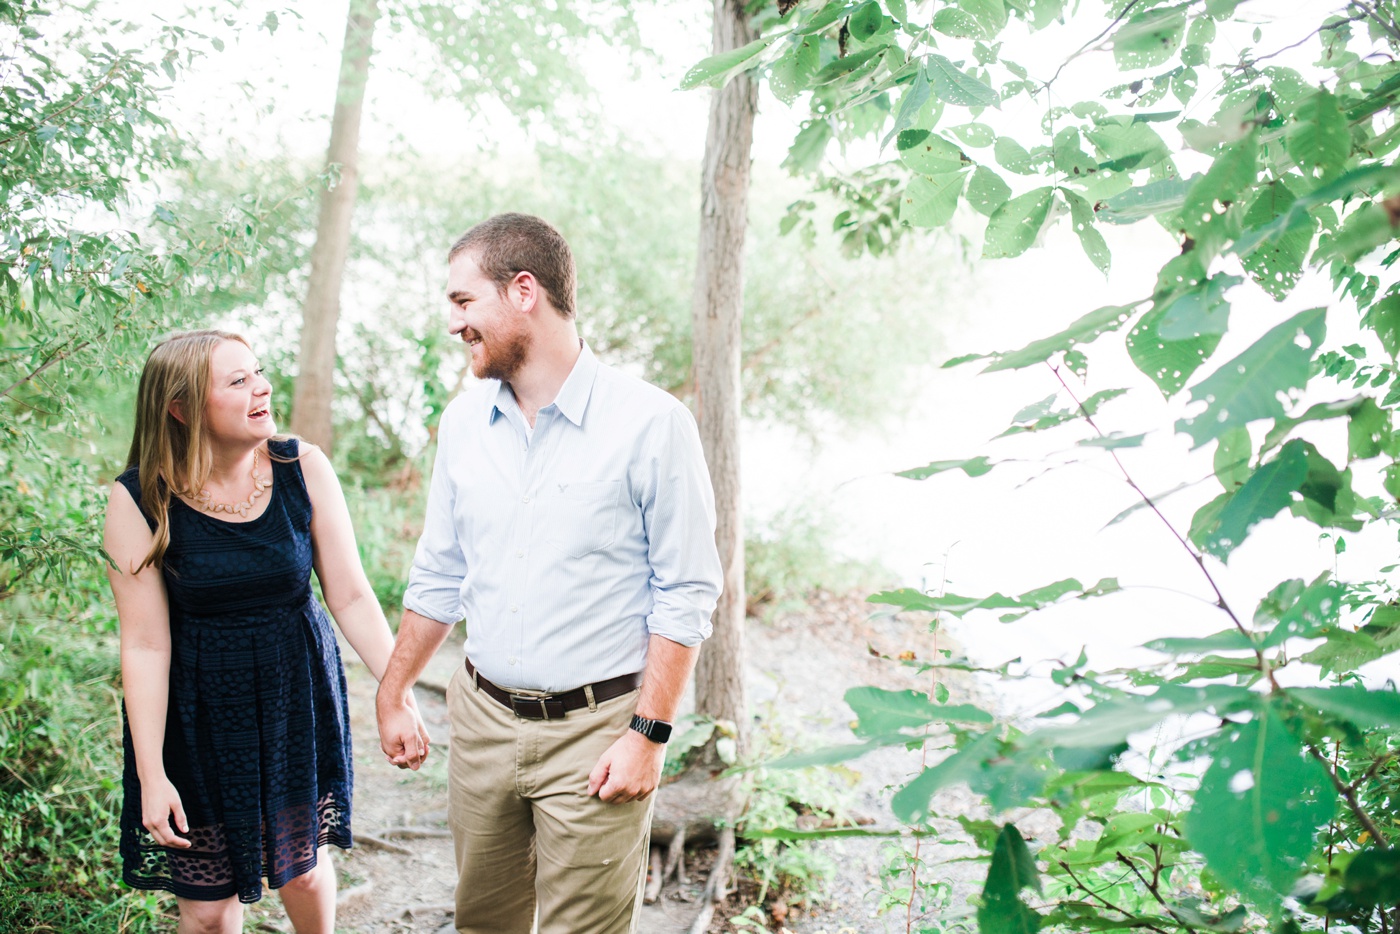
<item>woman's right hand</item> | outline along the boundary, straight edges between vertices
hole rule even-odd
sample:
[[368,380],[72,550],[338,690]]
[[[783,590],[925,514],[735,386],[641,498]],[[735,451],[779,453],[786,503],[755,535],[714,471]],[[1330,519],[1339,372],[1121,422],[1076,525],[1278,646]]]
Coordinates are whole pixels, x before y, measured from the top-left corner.
[[190,841],[177,835],[171,827],[171,818],[173,814],[175,826],[182,832],[188,835],[189,829],[179,793],[163,773],[158,778],[142,782],[142,823],[159,845],[167,847],[190,848]]

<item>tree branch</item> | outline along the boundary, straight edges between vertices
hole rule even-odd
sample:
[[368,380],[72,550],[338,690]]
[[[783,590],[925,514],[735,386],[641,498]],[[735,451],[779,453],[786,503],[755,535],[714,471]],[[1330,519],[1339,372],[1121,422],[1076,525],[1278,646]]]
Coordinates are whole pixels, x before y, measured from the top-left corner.
[[48,122],[74,108],[87,99],[95,94],[112,81],[120,67],[128,61],[124,56],[119,58],[95,85],[85,92],[79,95],[72,101],[52,113],[44,115],[43,122],[34,124],[11,135],[0,139],[0,145],[4,145],[37,130]]
[[57,351],[45,362],[26,375],[15,381],[0,392],[0,398],[7,396],[18,387],[36,378],[49,368],[64,359],[84,349],[91,343],[87,339],[74,346]]
[[[1249,639],[1252,635],[1230,606],[1214,578],[1205,564],[1203,556],[1185,539],[1152,499],[1136,482],[1123,464],[1116,451],[1109,448],[1108,452],[1127,483],[1139,496],[1147,506],[1162,522],[1195,562],[1216,596],[1216,606],[1225,612],[1236,628]],[[1047,365],[1065,391],[1078,407],[1083,418],[1101,438],[1107,437],[1064,379],[1058,368],[1046,361]],[[1269,679],[1271,685],[1276,691],[1279,687],[1261,649],[1254,645],[1253,649],[1260,673]]]
[[1149,882],[1143,875],[1132,860],[1120,851],[1116,853],[1117,861],[1128,867],[1153,897],[1166,911],[1173,920],[1187,930],[1193,931],[1198,929],[1186,922],[1176,913],[1160,894],[1156,882]]
[[1368,6],[1364,0],[1352,0],[1353,4],[1363,10],[1367,16],[1376,22],[1393,39],[1400,43],[1400,31],[1394,22],[1382,16],[1378,5]]
[[1092,889],[1079,878],[1065,861],[1061,860],[1057,862],[1080,889],[1092,898],[1097,900],[1110,910],[1115,911],[1134,922],[1135,926],[1140,926],[1164,934],[1170,934],[1165,929],[1143,920],[1114,904]]
[[1335,788],[1364,829],[1368,832],[1381,849],[1389,849],[1388,841],[1371,818],[1360,805],[1355,793],[1355,789],[1341,780],[1330,766],[1329,759],[1310,743],[1307,748],[1310,755],[1323,765]]

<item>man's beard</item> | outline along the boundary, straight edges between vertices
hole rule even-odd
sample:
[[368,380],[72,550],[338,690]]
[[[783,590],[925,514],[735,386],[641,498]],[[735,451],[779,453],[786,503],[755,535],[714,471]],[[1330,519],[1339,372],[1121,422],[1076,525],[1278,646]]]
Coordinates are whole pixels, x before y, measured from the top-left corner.
[[531,343],[531,336],[528,331],[521,329],[498,338],[490,337],[477,332],[481,339],[480,358],[472,357],[472,374],[479,379],[495,379],[509,383],[525,362]]

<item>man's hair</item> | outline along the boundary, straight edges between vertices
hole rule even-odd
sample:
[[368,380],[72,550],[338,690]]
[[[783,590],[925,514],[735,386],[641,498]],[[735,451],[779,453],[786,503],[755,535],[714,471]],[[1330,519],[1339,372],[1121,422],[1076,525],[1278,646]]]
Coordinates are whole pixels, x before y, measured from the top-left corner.
[[469,251],[482,273],[496,284],[502,294],[517,274],[523,271],[529,271],[543,288],[552,306],[565,318],[574,318],[576,298],[576,271],[571,251],[566,240],[553,226],[538,217],[516,213],[507,213],[494,216],[473,226],[454,243],[448,254],[449,263],[460,254]]

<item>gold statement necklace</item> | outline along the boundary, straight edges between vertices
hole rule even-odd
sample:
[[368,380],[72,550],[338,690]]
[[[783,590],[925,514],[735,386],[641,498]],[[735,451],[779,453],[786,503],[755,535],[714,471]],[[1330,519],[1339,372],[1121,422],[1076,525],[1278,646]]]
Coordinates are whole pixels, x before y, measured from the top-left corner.
[[259,473],[259,450],[255,448],[251,476],[254,486],[252,493],[245,501],[232,504],[214,501],[207,489],[202,489],[195,499],[205,512],[237,514],[246,519],[255,502],[271,484],[271,479],[263,474]]

